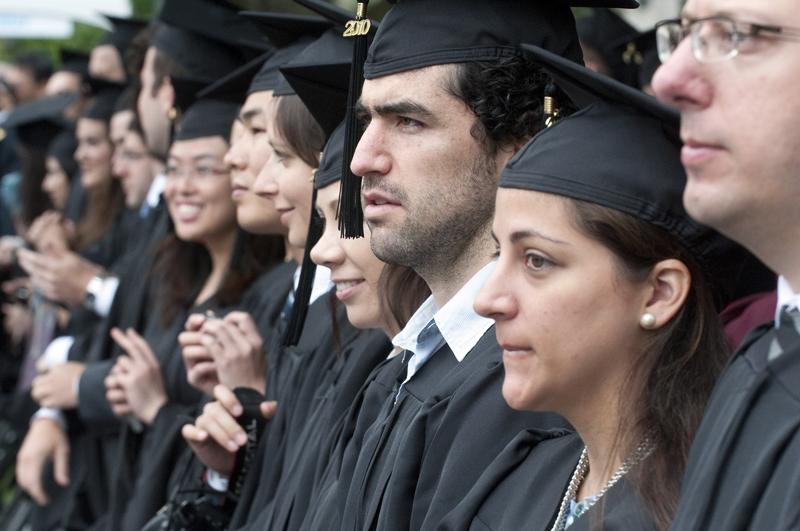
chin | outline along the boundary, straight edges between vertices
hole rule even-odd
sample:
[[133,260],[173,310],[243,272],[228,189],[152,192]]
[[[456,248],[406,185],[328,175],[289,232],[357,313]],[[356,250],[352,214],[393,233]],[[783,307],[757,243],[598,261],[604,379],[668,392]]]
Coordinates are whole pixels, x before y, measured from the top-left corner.
[[529,411],[536,410],[535,403],[535,397],[531,396],[530,390],[525,384],[528,382],[522,382],[506,375],[502,389],[502,395],[506,402],[512,409],[520,411]]

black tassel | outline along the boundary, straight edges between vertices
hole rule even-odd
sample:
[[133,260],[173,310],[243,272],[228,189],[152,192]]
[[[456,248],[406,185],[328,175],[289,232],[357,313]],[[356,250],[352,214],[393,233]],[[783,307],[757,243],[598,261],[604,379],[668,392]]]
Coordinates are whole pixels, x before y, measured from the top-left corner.
[[361,177],[353,174],[350,169],[350,164],[361,135],[361,129],[358,123],[355,108],[360,97],[363,83],[363,67],[366,60],[371,22],[367,17],[368,0],[363,0],[358,2],[356,19],[347,22],[344,37],[354,37],[353,56],[348,98],[348,104],[345,122],[345,136],[343,154],[342,178],[338,210],[339,228],[342,236],[346,238],[356,238],[363,237],[363,212],[361,202]]
[[317,191],[315,188],[312,195],[311,211],[309,227],[298,285],[295,291],[295,299],[284,336],[282,344],[286,346],[295,346],[299,340],[303,330],[314,282],[316,270],[316,265],[311,259],[310,254],[311,250],[321,237],[323,230],[323,223],[316,211],[316,203]]

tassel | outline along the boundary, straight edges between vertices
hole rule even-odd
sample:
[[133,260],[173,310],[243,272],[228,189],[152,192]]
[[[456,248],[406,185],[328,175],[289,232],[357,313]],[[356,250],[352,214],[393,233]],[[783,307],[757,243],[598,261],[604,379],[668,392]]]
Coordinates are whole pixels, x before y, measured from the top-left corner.
[[358,238],[363,237],[363,212],[361,202],[361,177],[353,174],[350,169],[350,165],[361,134],[355,111],[356,105],[360,97],[363,83],[363,66],[366,59],[371,22],[367,17],[367,10],[368,0],[362,0],[358,2],[356,19],[348,22],[345,27],[344,37],[354,37],[353,58],[349,90],[347,111],[345,121],[345,135],[343,157],[342,179],[339,204],[337,213],[341,235],[345,238]]
[[316,204],[317,190],[313,189],[310,220],[298,286],[295,292],[295,299],[282,342],[283,346],[295,346],[299,340],[303,330],[312,292],[316,270],[316,265],[311,259],[310,254],[311,250],[321,237],[323,230],[323,223],[316,211]]

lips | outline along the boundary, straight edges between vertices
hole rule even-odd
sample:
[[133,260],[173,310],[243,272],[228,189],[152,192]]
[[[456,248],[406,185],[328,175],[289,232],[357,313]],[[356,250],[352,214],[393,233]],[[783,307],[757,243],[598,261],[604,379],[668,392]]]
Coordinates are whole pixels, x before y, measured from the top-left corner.
[[395,211],[401,207],[401,203],[388,195],[376,191],[364,192],[362,196],[365,218],[374,220]]
[[683,146],[681,152],[681,160],[685,167],[695,167],[708,162],[721,153],[725,149],[720,145],[698,140],[691,138],[686,138],[683,142]]
[[364,283],[364,279],[343,279],[335,280],[331,279],[336,288],[336,296],[340,301],[345,302],[354,296],[356,292]]

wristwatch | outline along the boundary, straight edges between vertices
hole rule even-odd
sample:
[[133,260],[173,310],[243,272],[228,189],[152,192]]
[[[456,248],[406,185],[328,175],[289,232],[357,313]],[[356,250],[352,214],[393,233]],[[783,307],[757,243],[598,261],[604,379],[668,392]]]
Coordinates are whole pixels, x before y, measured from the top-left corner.
[[84,301],[84,305],[87,309],[95,311],[96,302],[102,291],[104,284],[104,278],[101,276],[94,276],[87,284]]

